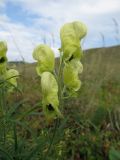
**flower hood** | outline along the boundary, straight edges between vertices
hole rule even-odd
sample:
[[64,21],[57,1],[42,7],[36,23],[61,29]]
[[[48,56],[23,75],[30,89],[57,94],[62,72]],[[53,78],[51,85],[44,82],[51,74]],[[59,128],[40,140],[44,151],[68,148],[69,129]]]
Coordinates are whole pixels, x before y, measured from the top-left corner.
[[82,50],[80,44],[80,40],[86,35],[87,31],[86,26],[82,23],[78,21],[76,21],[72,23],[68,23],[63,26],[60,31],[61,45],[62,45],[61,49],[63,52],[63,57],[65,61],[66,61],[72,58],[76,58],[80,59],[80,58],[82,54]]
[[55,118],[57,116],[61,116],[61,114],[58,108],[59,104],[58,95],[58,85],[55,78],[53,74],[49,72],[44,72],[43,74],[42,72],[41,79],[42,94],[43,96],[43,108],[45,115],[48,120]]
[[44,72],[47,71],[52,72],[54,70],[54,66],[55,60],[54,53],[50,47],[44,44],[40,45],[39,45],[34,49],[33,56],[34,59],[37,60],[38,63],[36,68],[38,75],[40,75]]

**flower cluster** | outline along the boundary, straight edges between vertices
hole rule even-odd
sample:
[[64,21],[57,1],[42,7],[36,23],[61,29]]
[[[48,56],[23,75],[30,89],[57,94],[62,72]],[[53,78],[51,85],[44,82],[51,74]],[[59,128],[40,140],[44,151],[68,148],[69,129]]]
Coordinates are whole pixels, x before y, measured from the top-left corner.
[[[43,100],[42,98],[43,106],[43,110],[47,119],[49,120],[53,119],[57,116],[62,117],[61,113],[59,109],[59,100],[61,100],[60,96],[63,96],[64,91],[60,92],[59,91],[64,88],[71,93],[74,93],[79,90],[80,86],[81,86],[81,82],[79,79],[79,74],[83,72],[83,67],[80,61],[82,55],[82,51],[80,43],[80,41],[86,34],[87,30],[85,25],[80,22],[76,21],[72,23],[68,23],[63,26],[60,31],[61,45],[60,52],[60,56],[62,60],[60,64],[59,68],[63,66],[61,63],[65,64],[64,65],[63,71],[62,75],[58,73],[58,79],[57,77],[57,82],[54,75],[54,69],[55,59],[54,54],[51,48],[48,46],[44,44],[39,45],[34,49],[33,53],[33,57],[37,62],[36,70],[38,75],[41,77],[41,84],[42,92]],[[60,84],[63,79],[64,84],[63,88],[62,88],[62,84],[60,87]],[[59,94],[60,97],[58,97],[58,92]],[[59,88],[58,86],[59,83]]]
[[5,86],[8,92],[12,92],[15,87],[17,87],[17,81],[16,79],[18,78],[19,74],[17,70],[13,69],[7,70],[7,55],[6,57],[7,49],[7,44],[5,42],[1,41],[0,42],[0,80],[5,82],[4,85],[5,83],[4,87]]
[[79,74],[82,73],[83,69],[83,67],[80,61],[82,55],[82,51],[80,43],[80,40],[86,35],[87,31],[86,26],[80,22],[76,21],[72,23],[68,23],[63,26],[60,31],[61,43],[61,50],[63,54],[64,63],[65,65],[63,71],[63,73],[64,83],[66,87],[69,91],[69,92],[73,93],[79,90],[81,85],[81,81],[79,79]]
[[41,78],[41,84],[42,92],[43,100],[42,98],[43,105],[43,109],[47,120],[49,121],[55,117],[57,116],[61,116],[61,114],[58,107],[59,107],[58,92],[58,86],[57,82],[53,73],[54,69],[55,60],[54,53],[50,47],[46,45],[42,44],[43,45],[39,45],[34,49],[33,56],[34,59],[37,60],[37,65],[36,69],[37,73]]

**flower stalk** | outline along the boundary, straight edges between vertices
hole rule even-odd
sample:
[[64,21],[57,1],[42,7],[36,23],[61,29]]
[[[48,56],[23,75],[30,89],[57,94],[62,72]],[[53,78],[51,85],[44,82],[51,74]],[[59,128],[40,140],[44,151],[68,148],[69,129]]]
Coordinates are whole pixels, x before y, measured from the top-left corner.
[[[81,57],[83,53],[81,48],[80,41],[86,34],[87,30],[85,25],[80,22],[76,21],[74,22],[65,24],[61,29],[60,32],[61,44],[61,48],[59,49],[60,53],[60,57],[58,73],[55,72],[54,63],[55,65],[55,58],[54,53],[50,47],[48,45],[44,44],[39,45],[34,49],[33,53],[33,57],[37,62],[36,70],[38,75],[41,77],[42,98],[43,108],[44,113],[46,117],[47,121],[51,121],[57,117],[62,118],[63,116],[61,112],[63,109],[63,99],[68,98],[73,95],[79,90],[81,86],[81,82],[79,79],[79,74],[81,74],[83,70],[83,67],[80,61]],[[67,94],[66,98],[63,94]]]

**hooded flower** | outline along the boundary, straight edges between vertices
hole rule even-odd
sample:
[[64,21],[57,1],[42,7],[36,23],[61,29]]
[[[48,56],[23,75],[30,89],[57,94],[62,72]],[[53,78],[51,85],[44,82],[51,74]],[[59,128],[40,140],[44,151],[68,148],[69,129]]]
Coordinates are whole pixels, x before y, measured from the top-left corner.
[[54,54],[51,48],[48,46],[44,44],[37,46],[34,50],[33,54],[33,58],[38,61],[37,67],[36,68],[38,75],[40,75],[44,72],[47,71],[52,72],[54,69],[54,65],[55,61],[54,63],[55,59]]
[[80,22],[76,21],[72,23],[68,23],[63,26],[60,31],[61,45],[62,45],[61,49],[63,52],[63,57],[65,61],[68,61],[74,58],[76,58],[80,59],[81,55],[82,55],[82,51],[80,45],[80,40],[86,35],[87,31],[86,26]]
[[14,69],[9,69],[11,70],[7,70],[4,76],[5,80],[7,81],[6,86],[8,90],[8,92],[12,92],[15,87],[17,87],[17,79],[19,75],[18,71]]
[[43,74],[42,72],[41,79],[42,94],[43,96],[43,109],[46,117],[48,121],[52,120],[53,119],[57,116],[61,116],[61,114],[58,108],[59,104],[58,95],[58,86],[53,74],[49,72],[44,72]]
[[83,67],[81,63],[78,59],[74,59],[70,61],[71,62],[65,63],[65,64],[63,72],[64,83],[65,85],[69,90],[70,91],[75,92],[73,91],[78,91],[81,85],[81,81],[79,79],[79,73],[82,73],[83,69]]
[[0,42],[0,74],[3,74],[6,70],[6,65],[7,59],[6,55],[7,49],[7,44],[5,42],[1,41]]

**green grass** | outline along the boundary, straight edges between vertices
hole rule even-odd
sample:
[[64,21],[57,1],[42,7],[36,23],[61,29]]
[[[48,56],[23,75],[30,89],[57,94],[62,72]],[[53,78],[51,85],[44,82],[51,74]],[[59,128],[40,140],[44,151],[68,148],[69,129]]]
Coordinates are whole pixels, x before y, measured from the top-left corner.
[[[2,149],[2,144],[0,144],[0,156],[3,156],[2,160],[12,159],[21,160],[83,160],[119,160],[120,154],[119,149],[120,151],[120,46],[106,48],[92,49],[85,51],[83,56],[82,61],[84,68],[84,72],[79,76],[82,82],[82,86],[79,92],[77,98],[72,98],[69,100],[65,100],[64,105],[64,119],[56,121],[48,125],[45,122],[44,116],[42,112],[41,101],[41,97],[40,78],[37,76],[35,68],[36,64],[22,63],[9,63],[9,67],[18,69],[21,75],[19,79],[19,88],[20,92],[14,92],[16,93],[8,96],[8,100],[7,104],[8,108],[10,114],[6,115],[7,124],[6,128],[8,129],[7,136],[8,141],[6,145]],[[58,65],[59,59],[57,59],[56,68]],[[14,129],[14,133],[12,130],[11,125]],[[16,139],[16,134],[18,135],[18,139]],[[57,130],[55,128],[57,123]]]
[[[104,48],[96,49],[92,49],[85,51],[84,50],[84,55],[82,59],[83,67],[84,65],[84,70],[82,74],[81,73],[80,78],[82,81],[82,89],[81,87],[79,94],[79,98],[75,101],[78,103],[82,103],[80,106],[84,108],[86,111],[97,105],[101,103],[105,103],[106,107],[111,106],[117,107],[120,102],[119,93],[120,95],[120,72],[119,74],[120,68],[120,62],[119,64],[120,56],[120,46],[115,46],[117,47]],[[39,101],[41,97],[40,92],[40,81],[36,73],[35,66],[37,64],[21,63],[16,63],[16,67],[20,72],[21,76],[20,79],[20,83],[19,83],[21,88],[25,90],[22,96],[29,99],[31,104],[33,104],[37,101]],[[12,63],[8,65],[11,67],[15,67],[15,64]],[[31,98],[32,96],[32,100],[31,102]],[[77,101],[82,101],[80,102]]]

